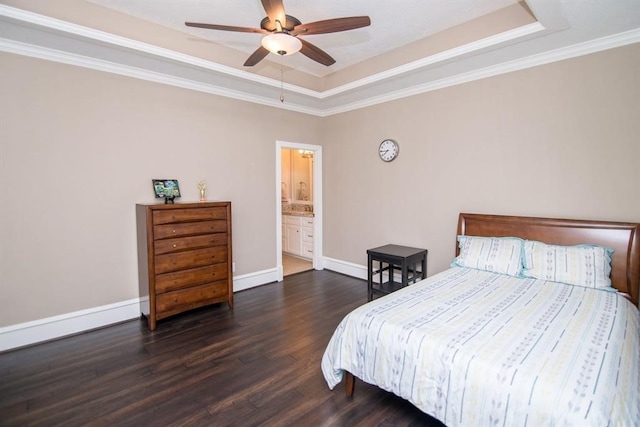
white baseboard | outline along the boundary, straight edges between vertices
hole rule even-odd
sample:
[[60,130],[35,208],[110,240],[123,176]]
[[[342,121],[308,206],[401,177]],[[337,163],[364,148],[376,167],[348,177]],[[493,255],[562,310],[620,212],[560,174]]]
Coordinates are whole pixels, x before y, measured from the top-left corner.
[[323,257],[324,264],[324,268],[343,274],[365,280],[367,280],[368,272],[366,266],[360,265],[353,263],[345,261],[335,259],[327,257]]
[[265,284],[279,281],[278,280],[278,268],[273,268],[260,271],[239,276],[234,276],[234,293],[240,291],[248,289]]
[[[368,280],[368,267],[366,266],[335,259],[324,257],[325,268],[333,271],[364,280]],[[394,280],[397,282],[401,282],[402,278],[401,273],[397,268],[394,271]],[[389,280],[388,279],[389,272],[383,272],[383,281]],[[379,280],[377,274],[373,281]],[[374,271],[378,265],[374,263]]]
[[[50,317],[0,328],[0,352],[18,348],[83,332],[140,317],[140,297],[130,300]],[[278,281],[278,267],[238,276],[234,276],[234,292]],[[335,259],[323,257],[324,267],[332,271],[367,280],[367,269],[363,266]]]
[[74,334],[136,318],[140,316],[139,299],[135,298],[130,300],[55,316],[0,328],[0,352]]
[[[140,317],[141,313],[139,297],[130,300],[50,317],[0,328],[0,352],[18,348],[106,326]],[[234,292],[277,281],[277,270],[276,268],[234,277]]]

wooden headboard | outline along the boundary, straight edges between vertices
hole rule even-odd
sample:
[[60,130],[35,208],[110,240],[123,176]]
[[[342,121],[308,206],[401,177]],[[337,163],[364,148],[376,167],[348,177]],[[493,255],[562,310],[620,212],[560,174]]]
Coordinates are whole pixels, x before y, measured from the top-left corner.
[[[474,214],[460,213],[458,224],[458,235],[489,236],[504,237],[513,236],[558,245],[594,244],[603,246],[613,249],[611,278],[613,287],[619,291],[628,294],[634,305],[638,306],[640,290],[640,223],[630,223],[578,220]],[[460,253],[456,243],[456,256]]]

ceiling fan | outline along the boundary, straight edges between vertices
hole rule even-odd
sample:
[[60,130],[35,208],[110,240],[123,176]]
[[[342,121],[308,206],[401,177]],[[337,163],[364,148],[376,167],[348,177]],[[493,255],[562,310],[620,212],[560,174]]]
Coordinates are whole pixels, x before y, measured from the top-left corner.
[[361,16],[330,19],[304,24],[296,18],[286,14],[282,0],[260,0],[267,14],[260,24],[260,28],[241,27],[203,23],[185,22],[186,26],[218,30],[240,32],[257,33],[265,35],[262,41],[262,45],[245,61],[244,66],[254,66],[271,52],[282,56],[300,52],[309,58],[321,64],[329,66],[335,63],[335,59],[321,49],[298,36],[339,32],[369,26],[371,22],[369,16]]

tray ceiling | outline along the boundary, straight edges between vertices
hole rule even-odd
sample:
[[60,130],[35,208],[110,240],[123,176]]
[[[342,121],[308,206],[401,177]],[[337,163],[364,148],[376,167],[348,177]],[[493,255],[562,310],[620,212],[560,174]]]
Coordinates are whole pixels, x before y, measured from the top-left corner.
[[[385,2],[328,0],[321,2],[284,0],[287,13],[305,22],[348,16],[370,15],[372,26],[340,33],[307,36],[310,41],[333,56],[338,61],[330,67],[321,66],[300,54],[280,58],[272,54],[255,67],[243,67],[244,60],[260,44],[260,35],[188,28],[183,21],[206,22],[227,25],[257,27],[265,14],[259,0],[60,0],[55,2],[26,0],[3,0],[0,6],[0,46],[3,51],[86,67],[320,116],[330,115],[448,86],[640,41],[640,8],[637,0],[586,1],[582,0],[529,0],[525,3],[509,0],[408,0],[400,2]],[[285,96],[284,104],[279,101],[281,91]]]

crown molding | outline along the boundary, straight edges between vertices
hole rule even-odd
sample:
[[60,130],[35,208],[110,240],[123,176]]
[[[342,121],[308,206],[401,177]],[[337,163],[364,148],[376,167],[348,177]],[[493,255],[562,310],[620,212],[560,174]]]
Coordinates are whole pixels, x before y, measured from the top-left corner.
[[329,97],[364,86],[411,72],[454,58],[477,52],[477,51],[537,33],[545,30],[545,26],[537,22],[504,32],[431,55],[391,69],[327,90],[322,93],[322,97]]
[[0,39],[0,51],[85,68],[167,85],[201,92],[272,107],[275,107],[317,116],[321,115],[321,111],[300,105],[293,105],[286,103],[282,103],[277,99],[269,98],[229,89],[223,87],[187,79],[112,62],[33,45],[6,39]]
[[344,105],[323,111],[323,116],[329,116],[388,102],[432,91],[491,77],[577,57],[615,48],[640,42],[640,28],[622,33],[530,56],[461,74],[451,76],[376,96],[354,103]]
[[[241,79],[277,88],[281,87],[280,81],[189,55],[119,36],[106,32],[79,25],[5,5],[0,5],[0,15],[14,20],[87,39],[140,52],[154,56],[194,66]],[[287,91],[296,93],[318,99],[328,98],[375,83],[392,78],[435,64],[530,35],[545,30],[544,26],[537,22],[504,32],[429,56],[325,91],[316,91],[299,86],[285,83]]]
[[[100,42],[133,50],[206,69],[220,73],[266,85],[280,87],[280,82],[273,79],[227,66],[146,43],[119,36],[113,34],[68,22],[5,5],[0,5],[0,16],[9,18],[25,23]],[[302,87],[291,85],[291,90],[295,90],[313,97],[317,92]]]
[[[427,76],[429,70],[457,59],[461,60],[485,51],[552,32],[539,23],[534,23],[426,57],[398,67],[321,92],[286,83],[181,53],[4,5],[0,5],[0,25],[13,25],[34,35],[28,42],[5,37],[0,39],[0,51],[101,71],[259,104],[322,117],[329,116],[485,78],[626,45],[640,42],[640,28],[625,32],[467,71],[453,73],[447,77],[435,79]],[[104,47],[114,48],[120,51],[135,52],[153,58],[156,62],[147,68],[62,50],[34,43],[38,36],[51,38],[52,33],[91,45],[93,53]],[[210,81],[220,81],[216,76],[234,80],[235,87],[218,84],[153,69],[152,65],[170,65],[174,71],[179,67],[206,71]],[[422,82],[402,79],[423,72]],[[279,101],[280,91],[286,92],[285,103]],[[6,37],[13,32],[3,31]]]

